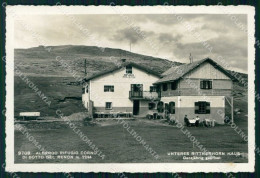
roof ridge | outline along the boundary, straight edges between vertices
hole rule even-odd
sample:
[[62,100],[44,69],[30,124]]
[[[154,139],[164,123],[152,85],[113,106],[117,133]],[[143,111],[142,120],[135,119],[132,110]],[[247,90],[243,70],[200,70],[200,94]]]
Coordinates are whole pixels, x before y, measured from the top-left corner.
[[[210,58],[208,57],[201,60],[196,61],[192,63],[181,65],[176,67],[179,67],[176,69],[172,72],[168,74],[163,76],[164,77],[160,79],[155,82],[155,84],[176,80],[178,80],[183,76],[190,72],[202,64],[207,61],[214,63],[219,69],[220,70],[232,79],[234,78],[228,71],[216,62]],[[174,73],[174,71],[178,70],[178,68],[181,68],[182,72],[180,73],[176,72]],[[172,75],[174,74],[174,76]]]
[[163,76],[169,75],[175,71],[175,70],[171,72],[171,70],[174,70],[172,69],[186,66],[194,65],[195,64],[200,65],[200,62],[204,62],[206,60],[211,59],[207,57],[207,58],[202,59],[194,62],[192,63],[184,63],[180,65],[169,68],[168,70],[162,73],[162,77]]
[[123,62],[119,65],[116,65],[113,67],[103,71],[101,71],[88,77],[85,77],[84,80],[87,81],[101,76],[112,72],[122,68],[128,65],[132,65],[132,66],[144,71],[148,73],[150,73],[156,76],[161,77],[161,75],[157,72],[151,69],[146,67],[146,66],[139,64],[136,63],[131,61],[125,61],[127,62]]

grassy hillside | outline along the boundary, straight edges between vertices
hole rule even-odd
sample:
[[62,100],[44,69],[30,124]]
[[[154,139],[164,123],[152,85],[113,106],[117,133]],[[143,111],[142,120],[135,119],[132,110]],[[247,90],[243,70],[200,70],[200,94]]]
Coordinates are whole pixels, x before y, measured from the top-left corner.
[[70,85],[75,79],[71,77],[28,77],[39,89],[48,99],[47,101],[51,101],[50,107],[25,83],[22,79],[16,76],[14,81],[15,83],[15,88],[14,93],[15,97],[15,101],[14,105],[15,109],[15,116],[19,115],[19,112],[34,112],[36,111],[41,112],[41,116],[55,116],[56,110],[59,109],[66,115],[70,115],[74,113],[85,111],[85,110],[82,104],[81,97],[81,86],[75,85]]
[[[77,71],[77,74],[84,76],[84,66],[85,58],[87,61],[86,65],[87,67],[87,73],[92,74],[111,67],[115,66],[117,61],[123,58],[141,65],[145,65],[161,73],[167,69],[173,64],[181,64],[164,59],[147,56],[142,55],[119,49],[105,48],[102,49],[97,47],[91,46],[67,46],[52,46],[44,47],[42,46],[33,48],[25,49],[15,49],[15,62],[21,71],[31,76],[43,76],[71,77],[67,70],[62,66],[60,62],[55,59],[59,56],[66,64],[68,64],[71,69]],[[51,48],[50,52],[46,49]]]

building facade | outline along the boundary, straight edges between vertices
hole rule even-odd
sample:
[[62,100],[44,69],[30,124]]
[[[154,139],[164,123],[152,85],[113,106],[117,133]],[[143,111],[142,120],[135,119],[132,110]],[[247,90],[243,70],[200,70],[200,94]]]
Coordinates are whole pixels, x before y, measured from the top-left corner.
[[126,112],[133,113],[131,114],[135,115],[145,116],[149,108],[149,102],[152,100],[158,100],[159,98],[157,90],[153,90],[153,83],[157,81],[160,77],[160,75],[148,69],[133,63],[128,63],[126,62],[121,65],[112,69],[87,78],[86,79],[85,87],[83,87],[83,93],[82,97],[84,106],[89,110],[93,110],[93,113],[101,113]]
[[234,107],[232,106],[233,99],[231,94],[232,90],[232,76],[225,70],[215,62],[208,58],[189,64],[174,67],[162,74],[163,77],[153,84],[157,85],[160,89],[161,93],[161,105],[169,107],[169,117],[177,119],[181,122],[184,122],[184,117],[186,114],[189,119],[195,118],[197,115],[201,120],[207,119],[214,120],[220,124],[224,124],[224,119],[223,114],[225,114],[228,106],[231,110]]
[[232,89],[232,76],[224,69],[211,59],[207,58],[202,60],[191,63],[173,67],[160,75],[149,69],[145,68],[133,63],[124,63],[117,67],[86,78],[86,82],[83,88],[83,93],[82,98],[84,106],[93,114],[101,112],[103,113],[122,112],[129,112],[135,115],[144,116],[155,113],[173,119],[178,119],[181,123],[186,114],[189,118],[194,118],[198,116],[202,119],[209,119],[214,120],[218,123],[223,124],[224,122],[223,114],[228,104],[233,108],[232,104],[233,100],[231,93]]

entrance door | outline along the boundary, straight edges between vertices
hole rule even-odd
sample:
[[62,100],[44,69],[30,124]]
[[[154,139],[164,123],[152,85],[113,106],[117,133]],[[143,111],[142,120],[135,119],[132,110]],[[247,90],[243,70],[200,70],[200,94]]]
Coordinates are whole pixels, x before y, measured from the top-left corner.
[[139,114],[139,110],[140,102],[139,100],[133,100],[133,115],[138,115]]

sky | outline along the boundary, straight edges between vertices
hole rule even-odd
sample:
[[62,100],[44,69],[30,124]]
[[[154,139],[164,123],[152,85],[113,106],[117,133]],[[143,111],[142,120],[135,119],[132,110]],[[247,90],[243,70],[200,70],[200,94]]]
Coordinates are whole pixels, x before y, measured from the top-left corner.
[[87,15],[46,15],[22,16],[21,20],[15,21],[15,48],[25,48],[36,47],[40,45],[48,46],[67,45],[80,45],[118,48],[129,51],[131,45],[131,52],[157,57],[163,58],[184,63],[189,63],[190,52],[194,61],[208,57],[216,61],[220,56],[224,59],[231,70],[247,73],[247,59],[248,61],[247,44],[248,39],[247,33],[238,26],[247,28],[247,15],[235,15],[237,20],[231,19],[231,16],[224,14],[189,14],[179,14],[178,16],[171,14],[146,14],[132,15],[128,14],[124,15],[117,14],[113,15]]

